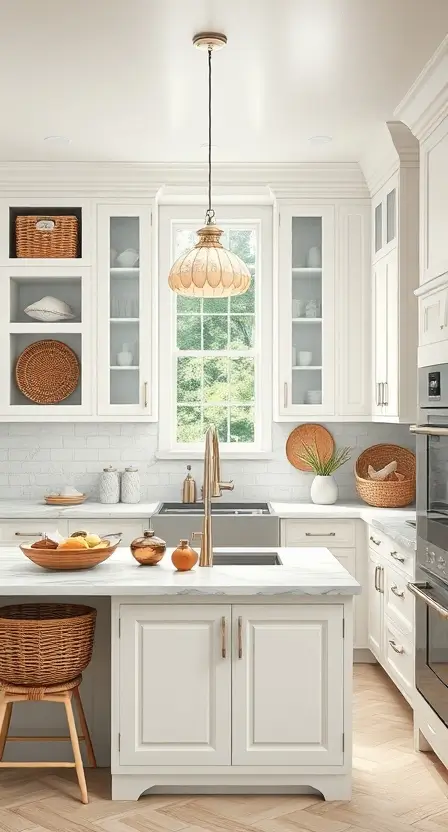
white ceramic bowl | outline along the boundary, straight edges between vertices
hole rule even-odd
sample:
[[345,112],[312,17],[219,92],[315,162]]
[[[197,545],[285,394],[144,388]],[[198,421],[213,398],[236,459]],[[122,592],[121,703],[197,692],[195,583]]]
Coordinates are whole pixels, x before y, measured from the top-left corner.
[[24,311],[30,318],[44,322],[54,322],[73,319],[75,317],[70,306],[62,300],[49,296],[45,296],[44,298],[27,306]]
[[135,266],[139,260],[139,256],[138,252],[131,248],[123,251],[116,257],[116,261],[120,267],[131,268]]

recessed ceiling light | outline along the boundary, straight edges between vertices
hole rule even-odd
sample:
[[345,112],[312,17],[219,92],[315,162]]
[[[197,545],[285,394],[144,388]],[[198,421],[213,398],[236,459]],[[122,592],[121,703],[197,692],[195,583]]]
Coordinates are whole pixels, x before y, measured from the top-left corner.
[[314,135],[316,136],[312,136],[308,139],[310,143],[315,144],[326,144],[331,142],[332,140],[332,136],[326,135]]
[[51,135],[44,137],[44,141],[51,143],[56,144],[64,145],[69,144],[72,142],[71,138],[61,135]]

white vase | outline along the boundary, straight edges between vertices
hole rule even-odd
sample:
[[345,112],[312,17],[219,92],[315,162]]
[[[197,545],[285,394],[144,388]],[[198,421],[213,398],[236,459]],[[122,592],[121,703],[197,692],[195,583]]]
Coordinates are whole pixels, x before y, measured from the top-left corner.
[[114,504],[119,502],[120,492],[120,485],[119,476],[117,470],[111,466],[108,468],[104,468],[100,478],[99,489],[99,502],[105,504]]
[[124,503],[130,503],[132,504],[140,502],[140,477],[137,468],[131,466],[126,468],[121,477],[121,501]]
[[308,251],[307,260],[307,266],[313,268],[317,268],[321,267],[322,263],[321,251],[320,247],[316,246],[312,246]]
[[132,366],[133,362],[133,354],[131,350],[130,344],[124,343],[122,346],[122,350],[117,355],[117,366]]
[[311,486],[310,496],[313,503],[321,505],[327,505],[334,504],[338,497],[338,489],[336,481],[332,475],[326,476],[316,475]]

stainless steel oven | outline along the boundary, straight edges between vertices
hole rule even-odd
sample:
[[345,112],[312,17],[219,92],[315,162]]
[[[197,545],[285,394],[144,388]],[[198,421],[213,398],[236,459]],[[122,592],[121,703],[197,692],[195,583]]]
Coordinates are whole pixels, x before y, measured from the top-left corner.
[[416,435],[417,467],[417,556],[416,581],[408,586],[416,597],[415,658],[415,680],[416,688],[448,728],[448,364],[419,369],[419,422],[410,428]]

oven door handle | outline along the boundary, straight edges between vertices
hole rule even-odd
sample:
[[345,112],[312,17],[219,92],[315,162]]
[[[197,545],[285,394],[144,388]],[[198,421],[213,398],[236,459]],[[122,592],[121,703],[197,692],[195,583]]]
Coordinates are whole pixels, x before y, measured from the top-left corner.
[[434,610],[443,618],[448,619],[448,609],[438,602],[436,601],[426,592],[423,591],[431,586],[426,582],[418,582],[416,583],[408,583],[408,589],[417,598],[424,601],[430,608]]
[[416,434],[428,435],[433,436],[443,436],[448,435],[448,427],[442,427],[419,425],[410,425],[410,432]]

